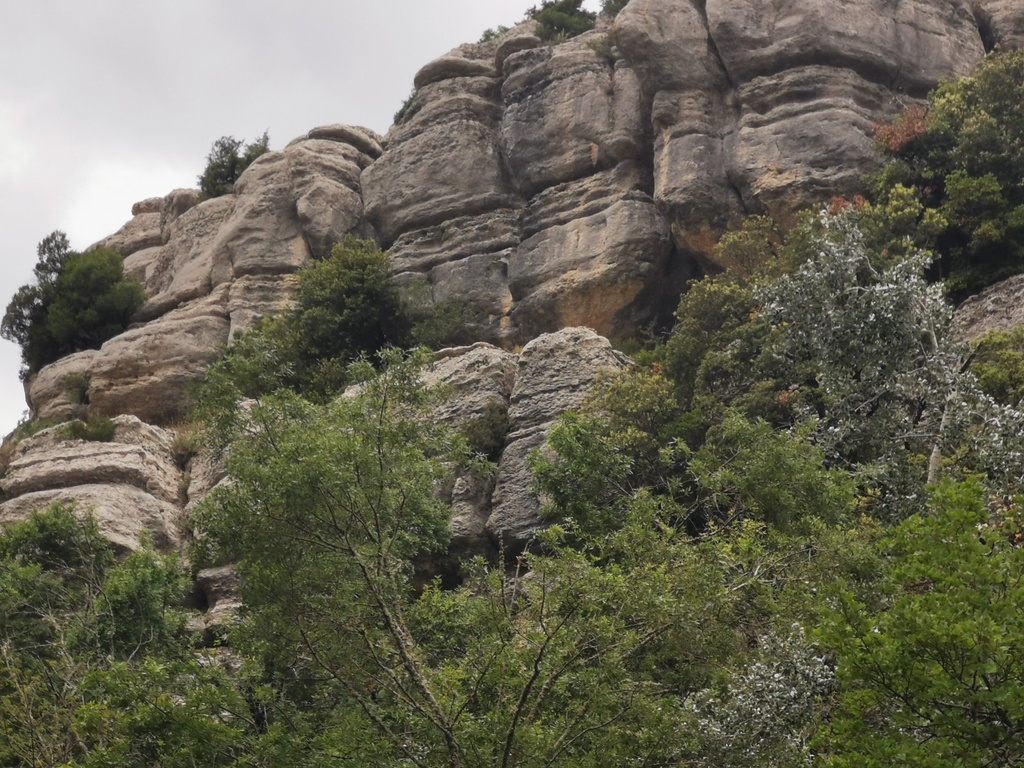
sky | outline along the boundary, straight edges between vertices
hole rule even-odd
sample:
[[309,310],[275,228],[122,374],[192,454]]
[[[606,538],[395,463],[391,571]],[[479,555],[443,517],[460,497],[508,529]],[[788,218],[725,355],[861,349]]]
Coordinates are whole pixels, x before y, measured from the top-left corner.
[[[362,125],[385,134],[393,115],[410,92],[417,69],[462,43],[476,41],[485,29],[517,23],[536,0],[118,0],[35,0],[5,3],[0,40],[0,310],[21,284],[30,283],[38,242],[57,228],[67,233],[73,249],[81,250],[119,229],[130,217],[133,202],[195,185],[214,140],[226,135],[249,141],[268,131],[272,150],[317,126],[335,123]],[[0,435],[9,433],[27,410],[18,374],[20,355],[17,345],[0,340]],[[597,11],[598,0],[586,0],[584,7]]]

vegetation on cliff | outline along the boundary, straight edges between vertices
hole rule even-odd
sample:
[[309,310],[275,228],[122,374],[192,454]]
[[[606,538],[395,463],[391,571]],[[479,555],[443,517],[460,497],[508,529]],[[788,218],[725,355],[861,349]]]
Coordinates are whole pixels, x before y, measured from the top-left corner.
[[135,312],[144,303],[145,295],[138,283],[123,276],[123,257],[111,249],[97,248],[82,253],[71,251],[65,233],[56,230],[39,243],[34,282],[21,287],[8,304],[0,328],[0,335],[22,347],[23,379],[57,359],[81,350],[99,348],[102,343],[125,330]]
[[[1019,93],[1019,55],[992,57],[975,79],[940,89],[930,114],[910,113],[878,135],[897,156],[871,200],[835,201],[786,232],[760,218],[722,239],[718,256],[739,268],[695,282],[681,298],[673,332],[626,371],[603,379],[576,413],[564,414],[532,464],[547,526],[527,547],[430,579],[416,564],[448,547],[448,511],[434,491],[457,466],[487,472],[462,438],[431,419],[431,406],[446,395],[419,383],[423,353],[402,353],[415,325],[388,280],[386,256],[370,245],[350,240],[301,276],[296,309],[242,337],[210,375],[204,407],[233,481],[220,485],[193,518],[196,563],[238,563],[245,609],[229,638],[230,662],[190,650],[174,605],[181,589],[177,567],[145,550],[117,564],[91,525],[58,508],[7,529],[0,541],[0,596],[6,617],[0,640],[0,765],[549,766],[645,765],[756,766],[1016,765],[1024,761],[1024,639],[1019,612],[1024,522],[1016,496],[1024,474],[1024,414],[1018,409],[1022,372],[1019,334],[990,337],[975,356],[950,331],[952,308],[936,276],[950,275],[953,296],[988,270],[1015,265],[1015,182],[987,152],[1002,152],[1009,168],[1023,156],[1012,126],[1001,127],[996,95],[983,98],[956,124],[957,100],[976,92]],[[990,234],[1008,261],[991,263]]]
[[1024,269],[1024,125],[1020,119],[1019,105],[1024,101],[1024,50],[988,56],[972,76],[943,84],[931,95],[928,106],[909,108],[895,123],[876,127],[877,140],[893,159],[876,179],[874,196],[878,204],[901,208],[901,225],[892,233],[899,238],[909,235],[920,245],[933,249],[937,257],[933,272],[944,279],[952,298],[959,300]]
[[262,136],[247,144],[231,136],[224,136],[214,142],[208,155],[206,166],[198,178],[198,185],[204,198],[212,198],[228,194],[232,191],[234,184],[246,169],[259,157],[269,151],[269,135],[265,131]]

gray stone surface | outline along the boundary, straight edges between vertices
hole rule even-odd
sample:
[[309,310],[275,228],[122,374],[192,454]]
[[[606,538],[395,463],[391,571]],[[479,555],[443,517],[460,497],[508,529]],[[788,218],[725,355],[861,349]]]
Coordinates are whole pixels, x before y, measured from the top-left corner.
[[954,330],[962,338],[969,341],[976,341],[990,331],[1008,331],[1024,325],[1024,275],[1016,275],[987,288],[979,294],[969,298],[957,309],[954,318]]
[[557,332],[540,336],[524,347],[519,357],[509,411],[510,432],[499,465],[487,528],[492,537],[511,553],[519,552],[543,524],[539,515],[540,501],[533,490],[533,481],[528,462],[531,452],[544,444],[549,430],[559,415],[580,406],[587,391],[601,373],[623,368],[627,362],[625,357],[613,349],[608,341],[588,328],[567,328]]

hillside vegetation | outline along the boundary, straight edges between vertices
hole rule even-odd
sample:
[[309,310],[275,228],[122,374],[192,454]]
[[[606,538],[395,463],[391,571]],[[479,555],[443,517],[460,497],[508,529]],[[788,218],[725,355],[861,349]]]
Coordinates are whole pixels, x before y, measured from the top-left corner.
[[444,579],[431,579],[417,564],[448,549],[450,512],[434,491],[457,468],[486,477],[491,464],[430,413],[447,392],[423,386],[418,374],[430,355],[400,347],[448,335],[439,318],[417,316],[389,286],[386,257],[370,244],[350,240],[302,274],[295,311],[255,327],[211,370],[199,399],[209,447],[225,457],[232,482],[219,485],[191,519],[193,566],[237,563],[246,609],[219,647],[196,651],[183,627],[181,569],[146,548],[118,563],[90,523],[57,506],[4,530],[0,543],[0,766],[815,766],[1005,766],[1024,763],[1024,515],[1016,498],[1024,471],[1024,348],[1017,333],[987,338],[976,351],[952,332],[952,302],[1020,268],[1024,230],[1024,149],[1017,112],[1024,92],[1024,52],[989,56],[974,77],[942,86],[928,104],[875,131],[891,161],[873,181],[873,194],[805,212],[788,232],[758,216],[720,240],[715,261],[728,269],[693,282],[680,299],[672,332],[634,355],[634,366],[600,381],[577,412],[565,414],[531,463],[548,525],[525,549],[464,563]]

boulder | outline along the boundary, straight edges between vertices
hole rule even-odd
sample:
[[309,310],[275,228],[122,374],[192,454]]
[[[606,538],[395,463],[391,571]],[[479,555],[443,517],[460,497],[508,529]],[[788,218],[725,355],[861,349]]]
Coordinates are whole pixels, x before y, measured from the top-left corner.
[[27,493],[0,504],[0,523],[23,521],[34,511],[41,510],[57,502],[73,504],[76,511],[81,514],[89,513],[94,517],[102,534],[111,542],[118,553],[126,554],[139,549],[142,537],[148,538],[156,549],[163,552],[176,552],[181,543],[180,522],[181,515],[177,507],[133,486],[119,485],[90,484]]
[[[428,386],[443,386],[450,389],[450,396],[437,407],[432,417],[457,429],[464,429],[475,420],[484,419],[488,425],[501,429],[498,439],[503,441],[505,431],[503,421],[507,415],[517,361],[517,356],[486,343],[478,343],[470,346],[443,350],[437,353],[437,361],[422,373],[422,381]],[[463,557],[492,554],[492,542],[486,527],[490,511],[490,498],[494,483],[493,477],[476,475],[466,470],[457,474],[451,487],[442,489],[442,499],[451,506],[451,553]]]
[[972,5],[986,48],[991,50],[997,46],[1006,49],[1013,49],[1024,47],[1024,7],[1016,0],[976,0]]
[[430,107],[419,110],[408,123],[392,131],[387,152],[362,173],[362,182],[366,216],[380,236],[383,245],[389,246],[403,233],[435,225],[450,219],[480,214],[510,206],[514,192],[506,171],[498,125],[497,83],[495,78],[477,77],[431,84],[422,89],[418,98],[429,101]]
[[613,349],[607,340],[588,328],[569,328],[539,336],[524,347],[519,357],[509,408],[509,433],[506,446],[500,458],[487,528],[490,534],[506,553],[515,554],[524,548],[543,524],[539,514],[541,503],[533,489],[532,473],[529,468],[529,454],[543,445],[550,429],[559,415],[580,406],[588,389],[602,373],[622,369],[628,362],[627,358]]
[[967,299],[956,311],[953,323],[954,330],[959,337],[968,341],[976,341],[990,331],[1008,331],[1024,325],[1024,275],[1017,275],[990,286],[980,293]]

